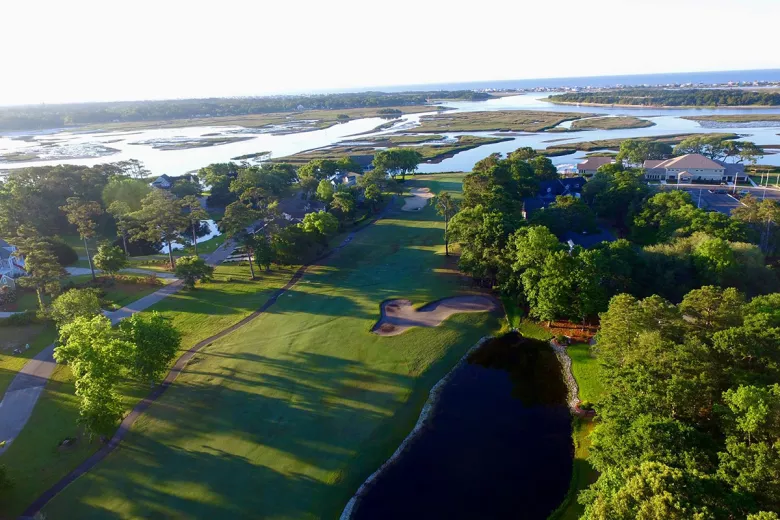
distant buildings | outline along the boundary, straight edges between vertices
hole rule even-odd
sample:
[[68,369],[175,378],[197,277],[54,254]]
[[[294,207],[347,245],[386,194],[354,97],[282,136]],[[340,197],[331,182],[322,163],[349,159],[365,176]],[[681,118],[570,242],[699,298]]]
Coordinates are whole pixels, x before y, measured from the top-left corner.
[[747,180],[743,164],[734,164],[710,159],[700,154],[688,154],[664,160],[648,160],[644,162],[645,176],[646,180],[659,180],[675,182],[700,182],[721,183]]
[[577,172],[581,175],[586,175],[590,176],[594,175],[599,168],[604,165],[615,163],[615,158],[610,156],[591,156],[582,162],[577,164]]

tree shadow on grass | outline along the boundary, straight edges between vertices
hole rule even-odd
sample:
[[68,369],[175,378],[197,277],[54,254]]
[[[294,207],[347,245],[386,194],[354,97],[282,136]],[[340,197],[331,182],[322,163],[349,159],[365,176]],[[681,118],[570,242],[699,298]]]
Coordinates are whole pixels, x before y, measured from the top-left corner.
[[71,512],[81,517],[99,516],[94,499],[118,494],[134,516],[235,517],[317,517],[324,502],[337,509],[350,489],[334,500],[329,490],[378,425],[387,420],[413,383],[410,377],[387,371],[369,369],[362,363],[321,354],[301,353],[278,359],[257,355],[238,366],[213,372],[187,369],[196,379],[173,386],[167,395],[147,411],[148,418],[127,437],[121,448],[52,502],[53,511],[69,511],[73,500],[81,501],[81,506]]

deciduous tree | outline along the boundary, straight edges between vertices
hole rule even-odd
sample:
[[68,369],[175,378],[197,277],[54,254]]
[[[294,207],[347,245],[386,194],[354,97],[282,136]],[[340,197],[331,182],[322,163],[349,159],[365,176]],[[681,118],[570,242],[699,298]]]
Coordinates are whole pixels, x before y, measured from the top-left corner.
[[113,277],[121,270],[129,267],[129,261],[122,249],[116,246],[106,245],[100,245],[94,258],[94,262],[98,269]]
[[209,281],[214,272],[214,268],[206,263],[204,259],[194,256],[185,256],[180,258],[176,264],[175,270],[176,276],[182,279],[184,286],[191,290],[195,288],[196,281],[202,282]]

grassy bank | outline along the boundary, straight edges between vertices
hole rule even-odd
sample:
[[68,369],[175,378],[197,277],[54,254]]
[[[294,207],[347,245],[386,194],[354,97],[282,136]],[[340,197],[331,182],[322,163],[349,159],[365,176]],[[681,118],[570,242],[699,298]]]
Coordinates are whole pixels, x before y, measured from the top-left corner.
[[574,520],[579,519],[584,511],[584,506],[578,503],[577,499],[580,492],[597,480],[598,474],[587,460],[591,443],[590,435],[595,425],[594,419],[573,417],[573,433],[574,455],[572,476],[569,489],[561,505],[549,516],[547,520]]
[[592,114],[581,114],[533,111],[515,110],[511,111],[498,111],[447,113],[421,117],[421,126],[414,128],[414,132],[441,132],[496,131],[520,131],[537,132],[554,127],[562,122],[578,119],[594,115]]
[[601,377],[601,367],[595,357],[591,355],[589,345],[585,343],[574,343],[566,349],[572,361],[572,371],[579,388],[579,396],[582,401],[597,402],[603,394],[604,390]]
[[[239,116],[209,117],[184,119],[95,124],[80,127],[79,131],[117,131],[191,127],[196,126],[241,126],[251,128],[256,128],[289,123],[299,121],[313,120],[315,123],[302,125],[310,130],[327,128],[336,124],[353,119],[384,116],[379,111],[390,109],[397,110],[404,114],[438,111],[441,107],[427,105],[406,106],[320,110],[304,110],[296,112],[284,112],[255,114]],[[347,118],[339,118],[341,114]]]
[[[444,144],[424,144],[414,147],[423,157],[423,162],[436,162],[460,152],[481,146],[511,140],[511,138],[470,136],[458,136],[456,142]],[[337,159],[348,155],[363,154],[375,154],[382,146],[395,145],[391,143],[381,143],[366,145],[361,144],[355,145],[346,144],[342,145],[335,145],[313,150],[302,152],[289,156],[279,158],[274,161],[298,164],[303,164],[316,159]]]
[[[630,139],[634,141],[647,142],[655,142],[673,145],[677,144],[686,138],[695,135],[702,135],[704,134],[687,133],[685,134],[679,134],[663,136],[655,136],[632,138],[620,138],[557,144],[553,144],[546,149],[549,151],[558,150],[581,151],[613,150],[617,151],[623,141]],[[740,137],[736,134],[730,133],[718,133],[716,134],[705,134],[708,136],[716,136],[722,139],[736,139]]]
[[[345,248],[309,272],[263,316],[203,350],[160,401],[139,420],[123,446],[92,471],[72,484],[45,509],[49,516],[103,517],[109,510],[115,518],[146,517],[220,517],[249,515],[270,518],[335,518],[365,477],[388,457],[411,428],[430,389],[479,338],[497,328],[498,318],[482,313],[456,315],[435,329],[416,328],[394,337],[380,337],[369,332],[379,315],[379,303],[389,298],[410,298],[416,305],[469,289],[443,251],[443,224],[431,206],[416,213],[399,212],[362,231]],[[409,180],[406,184],[455,191],[458,181],[444,175]]]
[[617,117],[601,117],[581,119],[573,121],[571,127],[571,131],[599,129],[603,130],[626,129],[649,127],[656,125],[652,121],[630,116],[619,116]]

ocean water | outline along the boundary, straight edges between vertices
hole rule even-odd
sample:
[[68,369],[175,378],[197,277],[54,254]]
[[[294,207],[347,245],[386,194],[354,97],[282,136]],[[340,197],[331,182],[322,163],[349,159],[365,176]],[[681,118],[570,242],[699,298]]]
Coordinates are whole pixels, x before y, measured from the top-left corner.
[[480,81],[457,83],[425,84],[418,84],[395,86],[381,86],[374,88],[360,89],[394,92],[421,90],[519,89],[570,87],[604,87],[617,86],[664,85],[688,83],[709,85],[733,82],[780,82],[780,69],[702,72],[625,75],[582,77],[568,77],[533,79]]

